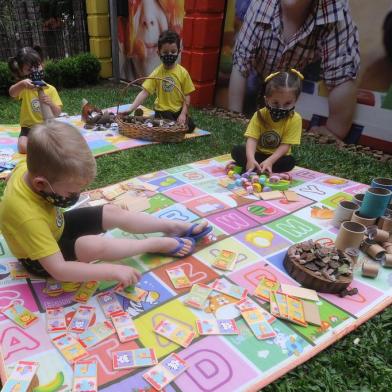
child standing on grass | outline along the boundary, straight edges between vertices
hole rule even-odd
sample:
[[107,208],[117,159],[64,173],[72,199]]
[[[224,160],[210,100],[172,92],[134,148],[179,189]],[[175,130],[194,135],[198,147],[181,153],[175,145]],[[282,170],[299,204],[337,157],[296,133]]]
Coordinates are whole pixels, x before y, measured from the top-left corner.
[[[103,206],[74,209],[63,213],[61,209],[71,206],[78,200],[81,189],[91,183],[96,173],[96,165],[95,160],[85,140],[77,129],[71,125],[55,121],[51,121],[31,128],[27,146],[27,159],[18,163],[8,181],[0,207],[0,229],[13,255],[18,258],[29,272],[42,276],[50,276],[60,281],[80,282],[94,280],[117,280],[125,286],[137,283],[141,274],[132,267],[108,263],[94,264],[89,262],[97,260],[113,261],[147,252],[155,252],[178,257],[186,256],[193,251],[196,240],[207,234],[213,228],[206,223],[194,224],[157,218],[144,213],[133,213],[108,204]],[[134,233],[164,232],[167,236],[150,238],[139,240],[110,238],[99,234],[114,228]]]
[[290,171],[295,167],[295,161],[291,154],[291,146],[300,144],[302,129],[302,118],[294,109],[301,91],[303,78],[302,74],[294,69],[284,72],[277,72],[270,75],[265,79],[265,107],[255,113],[249,123],[245,133],[247,140],[245,145],[234,146],[231,153],[233,160],[245,171],[265,172],[269,174]]
[[[38,86],[33,82],[43,80],[43,69],[41,56],[37,51],[30,47],[24,47],[18,51],[16,56],[9,59],[8,64],[11,71],[19,81],[11,86],[9,90],[10,96],[21,101],[20,119],[21,131],[18,140],[18,152],[25,154],[27,149],[27,141],[30,129],[33,125],[42,123],[44,120],[41,109],[40,100],[38,94]],[[45,83],[44,90],[44,95],[41,97],[42,103],[49,105],[55,117],[60,115],[62,108],[62,102],[55,87]]]
[[[156,77],[161,79],[147,79],[143,84],[143,89],[137,96],[132,104],[130,105],[129,110],[131,112],[141,105],[150,94],[156,94],[156,99],[154,105],[155,117],[176,121],[181,124],[187,124],[188,128],[188,132],[193,132],[195,125],[193,121],[188,115],[188,109],[190,102],[190,98],[189,94],[195,90],[193,83],[187,70],[179,64],[176,63],[180,50],[180,37],[175,31],[166,30],[159,35],[158,46],[158,54],[162,62],[149,76],[152,78]],[[185,101],[182,95],[174,86],[178,87],[185,97]]]

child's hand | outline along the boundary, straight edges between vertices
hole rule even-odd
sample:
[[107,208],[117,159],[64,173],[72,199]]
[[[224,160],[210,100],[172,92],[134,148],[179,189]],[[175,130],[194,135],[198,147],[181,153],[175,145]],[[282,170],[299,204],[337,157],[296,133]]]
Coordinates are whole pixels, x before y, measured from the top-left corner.
[[272,165],[268,160],[263,161],[260,165],[260,169],[262,173],[272,174]]
[[45,94],[42,94],[40,98],[40,100],[44,103],[48,105],[52,105],[52,103],[53,103],[51,98],[49,98],[51,97]]
[[246,170],[247,172],[254,171],[255,168],[257,172],[261,172],[262,170],[258,162],[254,159],[253,160],[249,160],[247,161]]
[[31,80],[27,78],[28,79],[24,79],[19,82],[20,83],[22,84],[23,88],[30,89],[35,89],[36,87],[32,82]]
[[114,265],[112,266],[113,270],[113,278],[118,281],[125,287],[136,284],[140,279],[141,277],[141,273],[135,269],[131,267],[123,265]]
[[186,115],[181,113],[178,118],[177,121],[178,123],[182,125],[186,123]]

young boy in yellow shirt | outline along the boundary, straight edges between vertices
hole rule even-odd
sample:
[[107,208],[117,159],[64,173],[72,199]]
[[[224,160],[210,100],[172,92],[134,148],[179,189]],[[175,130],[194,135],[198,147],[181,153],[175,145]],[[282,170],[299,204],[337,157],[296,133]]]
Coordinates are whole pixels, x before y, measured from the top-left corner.
[[[188,109],[190,102],[190,95],[195,89],[193,83],[187,70],[179,64],[176,63],[180,50],[180,36],[174,31],[167,30],[161,33],[158,42],[158,54],[162,62],[149,76],[152,78],[156,77],[165,80],[153,79],[147,79],[143,84],[143,89],[137,96],[128,109],[131,112],[144,102],[147,97],[152,94],[156,93],[156,99],[154,103],[155,117],[169,119],[188,126],[188,132],[193,132],[195,125],[193,121],[188,115]],[[175,87],[176,85],[184,95],[186,100]]]
[[[68,124],[54,121],[32,127],[29,135],[27,149],[27,159],[17,165],[8,181],[0,207],[0,229],[13,255],[19,259],[28,271],[41,276],[50,276],[60,281],[80,282],[94,280],[117,280],[125,286],[137,283],[141,274],[132,267],[107,263],[92,264],[91,261],[98,260],[112,261],[146,252],[162,253],[178,257],[186,256],[193,251],[195,240],[207,234],[211,229],[207,222],[196,224],[157,218],[148,214],[125,211],[116,206],[108,204],[96,207],[86,207],[67,211],[63,213],[62,209],[71,206],[79,199],[80,191],[92,181],[96,174],[96,165],[95,160],[85,140],[77,129]],[[167,236],[146,238],[141,240],[111,238],[100,234],[114,228],[119,228],[124,231],[135,233],[164,232]]]

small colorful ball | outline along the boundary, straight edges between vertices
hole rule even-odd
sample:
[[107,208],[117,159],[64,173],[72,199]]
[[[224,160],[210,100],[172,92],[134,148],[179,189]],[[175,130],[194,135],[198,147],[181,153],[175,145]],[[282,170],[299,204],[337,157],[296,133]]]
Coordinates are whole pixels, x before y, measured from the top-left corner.
[[262,186],[258,183],[253,183],[253,191],[257,193],[261,192],[262,190]]
[[276,183],[280,181],[280,177],[277,175],[273,175],[269,177],[269,182],[272,183]]

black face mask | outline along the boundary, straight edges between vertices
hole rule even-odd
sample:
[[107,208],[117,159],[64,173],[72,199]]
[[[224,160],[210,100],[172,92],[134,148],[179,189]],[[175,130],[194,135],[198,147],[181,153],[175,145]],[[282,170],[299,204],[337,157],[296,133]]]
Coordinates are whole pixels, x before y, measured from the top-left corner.
[[81,193],[73,193],[69,196],[68,197],[64,197],[55,193],[56,192],[50,192],[40,191],[39,194],[47,201],[57,207],[63,208],[67,208],[72,206],[73,205],[79,200],[80,194]]
[[268,110],[270,114],[273,121],[276,122],[288,117],[289,116],[294,112],[295,106],[291,107],[293,108],[285,109],[277,108],[273,108],[267,103],[266,102],[266,107]]
[[31,72],[28,77],[30,79],[34,82],[35,81],[42,81],[44,76],[44,72],[43,69],[39,70],[38,68],[33,68]]
[[62,196],[56,193],[53,189],[49,182],[48,183],[49,187],[51,188],[51,192],[41,191],[39,193],[45,200],[57,207],[63,208],[67,208],[72,206],[73,205],[78,201],[80,197],[80,193],[71,193],[71,195],[67,197]]
[[169,66],[173,65],[176,61],[178,57],[178,54],[163,54],[165,55],[160,55],[160,58],[162,62],[165,66]]

